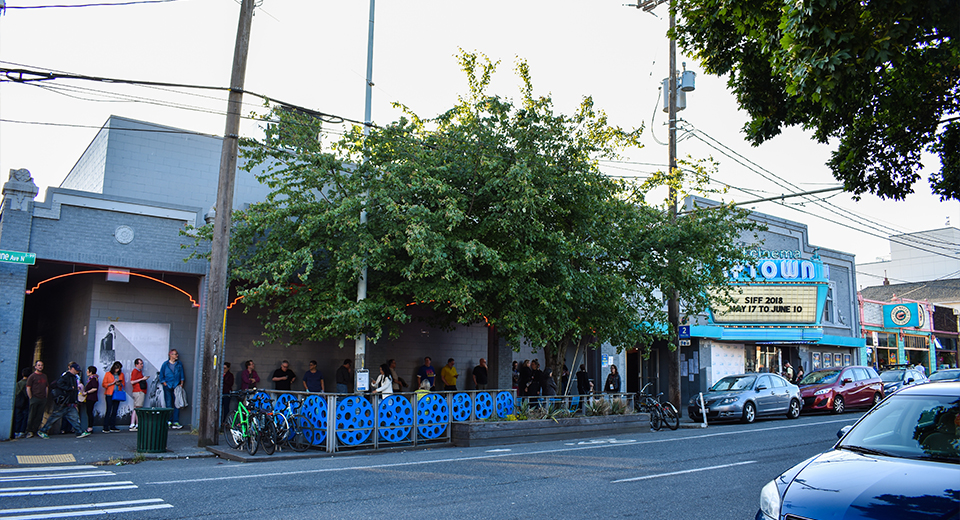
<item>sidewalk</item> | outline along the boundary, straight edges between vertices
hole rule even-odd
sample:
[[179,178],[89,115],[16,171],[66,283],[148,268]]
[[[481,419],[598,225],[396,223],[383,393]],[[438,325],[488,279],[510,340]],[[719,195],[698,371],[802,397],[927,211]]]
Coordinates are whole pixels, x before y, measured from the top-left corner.
[[[87,464],[102,463],[112,460],[130,460],[136,458],[137,432],[128,432],[124,426],[122,432],[105,434],[98,431],[83,439],[77,439],[74,434],[51,435],[49,439],[43,439],[36,436],[28,439],[0,441],[0,467],[21,467],[33,464],[47,464],[68,463]],[[198,436],[185,430],[171,430],[168,433],[167,453],[146,453],[142,456],[147,459],[165,459],[199,457],[211,457],[215,455],[206,449],[197,446]]]

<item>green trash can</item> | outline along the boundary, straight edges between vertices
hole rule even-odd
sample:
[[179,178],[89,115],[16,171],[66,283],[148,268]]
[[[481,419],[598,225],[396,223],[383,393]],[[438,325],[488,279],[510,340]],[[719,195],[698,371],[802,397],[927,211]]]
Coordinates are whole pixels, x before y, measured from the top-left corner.
[[168,424],[173,412],[173,408],[137,408],[138,423],[137,438],[137,452],[146,453],[166,453],[168,435]]

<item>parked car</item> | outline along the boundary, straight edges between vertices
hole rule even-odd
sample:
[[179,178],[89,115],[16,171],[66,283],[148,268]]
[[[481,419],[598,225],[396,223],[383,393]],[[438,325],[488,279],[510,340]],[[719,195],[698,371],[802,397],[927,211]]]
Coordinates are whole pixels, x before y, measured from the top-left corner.
[[886,398],[852,426],[846,426],[837,433],[840,439],[831,449],[796,465],[763,487],[755,520],[820,519],[851,519],[898,520],[906,518],[953,519],[960,517],[960,388],[960,382],[936,382],[908,387]]
[[956,380],[960,380],[960,368],[955,368],[951,369],[942,369],[937,371],[930,375],[928,379],[930,381],[939,381]]
[[885,394],[884,387],[880,377],[872,367],[862,366],[847,366],[849,367],[832,368],[817,370],[806,375],[799,383],[803,404],[803,409],[811,411],[822,410],[828,410],[838,414],[843,412],[846,408],[867,407],[873,406],[881,400]]
[[[738,419],[745,423],[751,423],[759,416],[784,414],[792,420],[800,416],[801,402],[799,388],[777,374],[765,374],[744,374],[727,376],[719,380],[703,395],[708,419]],[[697,395],[689,401],[688,414],[693,420],[702,420],[702,415]]]
[[925,376],[917,370],[912,368],[897,368],[893,369],[885,370],[879,374],[884,384],[884,393],[887,395],[898,390],[903,387],[921,383],[927,380]]

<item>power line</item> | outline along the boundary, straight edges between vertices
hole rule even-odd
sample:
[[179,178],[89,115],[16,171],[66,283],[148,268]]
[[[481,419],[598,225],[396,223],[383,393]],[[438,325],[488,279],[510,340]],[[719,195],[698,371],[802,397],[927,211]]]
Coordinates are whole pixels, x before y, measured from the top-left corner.
[[28,10],[40,9],[61,8],[74,8],[97,7],[102,7],[125,6],[141,4],[150,4],[176,2],[181,0],[137,0],[133,1],[110,3],[73,4],[26,6],[10,6],[0,7],[0,11],[5,9]]

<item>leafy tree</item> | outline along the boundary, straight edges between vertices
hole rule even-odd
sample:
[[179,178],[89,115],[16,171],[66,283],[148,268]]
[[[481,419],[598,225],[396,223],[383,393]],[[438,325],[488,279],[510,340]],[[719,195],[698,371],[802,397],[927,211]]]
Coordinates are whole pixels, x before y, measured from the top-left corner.
[[839,144],[828,164],[847,190],[859,195],[867,191],[884,198],[902,199],[911,192],[922,168],[921,154],[924,149],[939,154],[942,167],[928,178],[932,191],[944,200],[960,198],[960,122],[957,117],[960,101],[960,2],[936,0],[802,0],[795,2],[756,0],[729,2],[725,0],[676,0],[676,8],[682,19],[675,30],[679,43],[698,57],[709,74],[729,74],[728,85],[751,118],[743,130],[755,146],[777,135],[785,125],[812,129],[820,143],[836,138]]
[[[545,350],[549,367],[559,368],[569,345],[599,341],[630,348],[676,332],[653,325],[667,322],[662,294],[677,288],[693,313],[707,306],[705,287],[722,285],[724,269],[743,259],[735,241],[748,226],[732,208],[693,212],[672,222],[664,210],[644,202],[643,192],[658,183],[681,182],[677,175],[665,175],[641,187],[607,177],[598,170],[597,159],[614,157],[621,147],[636,145],[639,132],[613,127],[587,97],[572,115],[555,114],[550,97],[535,97],[527,63],[517,63],[522,92],[519,103],[486,93],[497,64],[473,53],[459,56],[470,90],[452,109],[428,120],[409,111],[397,122],[366,135],[358,127],[330,146],[318,138],[321,128],[308,114],[275,110],[263,143],[246,143],[247,168],[266,167],[261,177],[273,190],[269,198],[238,214],[232,243],[233,273],[248,304],[257,308],[273,340],[352,338],[363,332],[374,341],[412,319],[411,302],[430,309],[432,323],[442,327],[486,321],[514,347],[525,343]],[[367,299],[356,302],[356,283],[366,263],[370,290]],[[361,207],[369,213],[367,225],[358,224]]]

